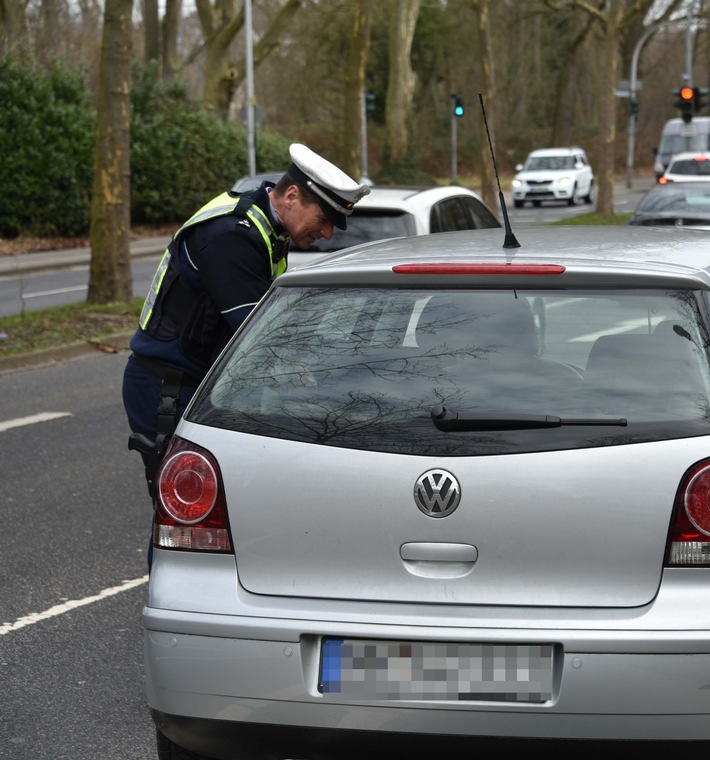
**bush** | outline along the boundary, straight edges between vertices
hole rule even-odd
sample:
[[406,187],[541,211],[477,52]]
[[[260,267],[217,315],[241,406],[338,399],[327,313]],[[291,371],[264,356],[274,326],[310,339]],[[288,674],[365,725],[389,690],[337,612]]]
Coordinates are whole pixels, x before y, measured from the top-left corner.
[[[0,163],[0,236],[13,237],[23,233],[38,236],[82,236],[88,234],[97,114],[89,99],[86,77],[79,71],[54,65],[47,71],[34,64],[22,65],[0,61],[0,143],[3,159]],[[133,69],[131,92],[131,220],[133,224],[179,224],[217,194],[230,188],[237,178],[248,173],[246,134],[243,125],[226,122],[188,99],[186,85],[178,81],[169,85],[162,84],[153,65]],[[258,130],[256,150],[257,171],[270,171],[288,167],[288,141],[279,135]]]
[[11,238],[25,232],[40,236],[83,234],[88,228],[91,191],[91,177],[96,124],[95,112],[88,100],[86,82],[82,73],[55,63],[45,72],[30,64],[19,65],[0,60],[0,147],[3,151],[0,166],[0,197],[4,198],[0,210],[0,235]]
[[[133,114],[131,130],[132,206],[132,221],[137,224],[170,222],[181,223],[213,197],[230,188],[238,177],[248,173],[247,138],[243,125],[224,121],[203,108],[188,101],[183,86],[178,83],[166,88],[158,82],[154,67],[146,67],[134,73],[132,93]],[[269,169],[283,167],[288,155],[288,144],[282,137],[261,138],[257,150],[257,163],[265,161]]]

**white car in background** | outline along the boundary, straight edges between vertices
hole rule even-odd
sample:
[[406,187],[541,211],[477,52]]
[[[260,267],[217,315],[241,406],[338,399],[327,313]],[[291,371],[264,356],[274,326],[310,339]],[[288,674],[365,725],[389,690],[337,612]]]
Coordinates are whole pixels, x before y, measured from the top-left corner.
[[[405,237],[450,231],[500,228],[501,224],[496,214],[475,191],[457,185],[413,187],[377,186],[371,188],[371,192],[357,203],[348,221],[346,230],[335,229],[332,238],[318,240],[306,251],[292,247],[288,257],[290,267],[315,260],[325,254],[358,244],[394,237]],[[231,190],[241,192],[258,185],[263,180],[276,182],[282,175],[270,173],[238,180]]]
[[401,187],[377,186],[371,188],[371,192],[357,203],[348,221],[346,230],[335,229],[331,240],[319,239],[307,252],[292,248],[289,254],[289,266],[294,266],[347,247],[389,238],[415,236],[454,231],[500,228],[501,224],[496,214],[478,194],[464,187],[463,186]]
[[685,152],[677,154],[673,156],[664,173],[658,180],[658,184],[667,184],[673,182],[710,182],[710,152],[699,152]]
[[572,206],[578,205],[583,202],[589,204],[594,202],[595,186],[593,172],[585,151],[578,147],[562,147],[536,150],[531,152],[524,163],[516,166],[516,174],[512,182],[513,201],[516,208],[522,208],[526,202],[531,202],[533,206],[540,206],[543,201],[563,201]]

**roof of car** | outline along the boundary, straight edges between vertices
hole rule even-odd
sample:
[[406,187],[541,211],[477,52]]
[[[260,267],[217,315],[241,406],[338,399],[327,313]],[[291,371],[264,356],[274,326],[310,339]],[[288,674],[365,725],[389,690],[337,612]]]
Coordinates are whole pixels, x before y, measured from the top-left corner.
[[674,154],[671,159],[669,166],[678,161],[706,160],[710,160],[710,151],[691,151],[689,152],[683,152]]
[[369,194],[361,199],[356,205],[356,209],[372,208],[409,209],[422,206],[429,206],[438,201],[453,195],[466,195],[481,200],[480,196],[473,191],[462,186],[445,186],[411,187],[389,186],[372,186]]
[[354,247],[327,256],[283,275],[276,282],[281,285],[302,284],[302,280],[343,284],[367,284],[384,283],[413,286],[435,282],[442,285],[462,284],[462,274],[455,272],[433,275],[403,274],[393,273],[393,265],[444,262],[461,265],[480,263],[497,266],[497,272],[477,273],[476,277],[492,287],[510,286],[517,282],[514,264],[552,264],[564,267],[564,281],[558,273],[540,274],[539,285],[556,287],[573,283],[576,277],[591,283],[625,282],[630,285],[651,285],[669,281],[689,287],[710,288],[710,233],[691,229],[621,226],[524,227],[514,232],[520,248],[503,248],[505,232],[499,228],[385,240]]
[[580,152],[584,153],[584,150],[579,147],[573,146],[571,147],[563,147],[539,149],[534,150],[529,153],[528,157],[556,156],[563,155],[569,155]]

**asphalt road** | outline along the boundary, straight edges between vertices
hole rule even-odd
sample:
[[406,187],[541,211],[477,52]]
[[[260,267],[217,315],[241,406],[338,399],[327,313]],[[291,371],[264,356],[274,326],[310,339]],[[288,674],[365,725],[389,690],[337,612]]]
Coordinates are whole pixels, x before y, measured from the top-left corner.
[[140,615],[147,589],[147,551],[152,511],[138,454],[127,450],[128,429],[121,402],[120,381],[127,354],[94,354],[85,358],[14,372],[0,373],[0,444],[3,454],[2,504],[3,546],[0,556],[0,682],[3,686],[0,713],[0,760],[156,760],[154,730],[144,695]]
[[[120,396],[121,376],[128,352],[104,353],[95,351],[70,360],[65,354],[39,356],[35,367],[0,370],[0,443],[3,453],[3,549],[0,553],[0,682],[3,686],[0,713],[0,760],[156,760],[154,728],[145,701],[140,616],[147,588],[146,558],[151,512],[139,456],[126,448],[128,432]],[[569,755],[580,756],[580,749],[572,747]]]
[[[0,444],[3,454],[3,486],[0,507],[4,538],[0,559],[0,682],[3,686],[0,713],[0,760],[156,760],[154,729],[146,705],[140,617],[147,589],[146,560],[151,511],[139,456],[126,448],[128,433],[119,390],[127,352],[94,353],[65,361],[53,361],[18,370],[0,370]],[[687,760],[707,756],[707,747],[666,747],[656,741],[641,749],[617,743],[602,747],[573,741],[560,750],[555,742],[542,744],[520,740],[504,748],[481,741],[472,751],[479,760],[492,760],[502,755],[533,754],[547,758],[603,758],[610,760],[639,756],[652,760],[673,756]]]

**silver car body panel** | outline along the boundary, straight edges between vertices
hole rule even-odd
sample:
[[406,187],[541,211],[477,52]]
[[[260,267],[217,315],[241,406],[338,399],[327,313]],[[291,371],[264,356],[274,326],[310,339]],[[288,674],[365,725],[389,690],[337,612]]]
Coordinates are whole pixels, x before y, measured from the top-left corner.
[[[222,470],[238,567],[240,581],[246,590],[257,594],[374,601],[521,606],[637,607],[653,600],[660,582],[670,512],[679,482],[689,463],[705,457],[710,449],[708,437],[624,446],[622,458],[617,447],[498,456],[435,458],[397,455],[291,442],[186,424],[180,434],[211,452],[219,462],[234,462],[234,467]],[[412,493],[418,476],[435,467],[451,472],[461,484],[461,504],[452,515],[435,521],[418,510]],[[446,552],[451,545],[476,547],[479,557],[474,561],[451,561]],[[402,558],[402,546],[427,543],[430,551],[418,561]],[[634,530],[608,530],[613,525],[634,525]],[[541,514],[549,528],[539,536]]]
[[[710,741],[710,569],[671,569],[663,568],[670,517],[679,483],[687,468],[710,455],[710,435],[597,448],[472,457],[407,456],[323,446],[213,428],[182,419],[176,434],[208,450],[218,460],[226,491],[234,555],[155,550],[143,620],[148,704],[161,714],[236,723],[436,735]],[[516,229],[520,249],[504,249],[502,230],[455,233],[382,242],[343,251],[278,278],[273,288],[306,285],[431,285],[433,276],[392,272],[395,262],[479,262],[563,263],[565,273],[535,275],[535,287],[626,285],[710,290],[710,234],[698,231],[625,227],[589,229],[586,236],[564,228]],[[399,642],[475,642],[504,646],[546,644],[552,647],[552,694],[541,702],[504,703],[490,700],[362,699],[321,692],[318,687],[323,637]],[[413,493],[418,477],[431,468],[448,470],[460,482],[461,502],[449,516],[436,520],[419,510]],[[530,284],[530,276],[507,274],[434,275],[437,284],[502,287]]]

